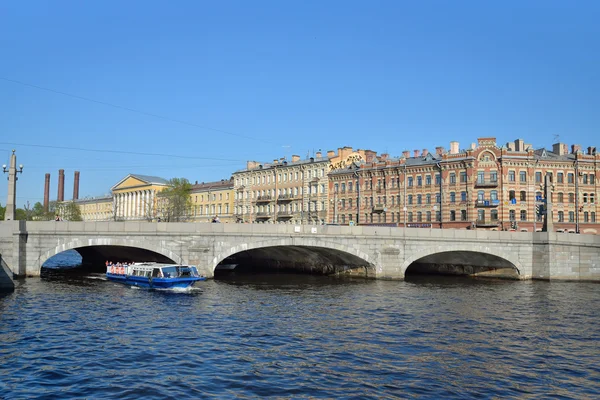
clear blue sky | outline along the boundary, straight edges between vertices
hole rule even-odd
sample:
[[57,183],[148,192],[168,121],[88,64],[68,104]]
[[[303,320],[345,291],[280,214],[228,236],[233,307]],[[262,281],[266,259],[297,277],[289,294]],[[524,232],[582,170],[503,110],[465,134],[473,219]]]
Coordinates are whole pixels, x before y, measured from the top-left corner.
[[[228,178],[248,160],[267,161],[294,154],[301,156],[348,146],[399,155],[403,150],[447,148],[453,139],[463,148],[483,135],[496,137],[499,144],[521,138],[537,147],[550,148],[557,135],[562,143],[600,146],[600,1],[411,1],[240,1],[4,1],[0,7],[0,161],[7,164],[11,148],[17,150],[18,162],[26,165],[18,181],[17,207],[43,200],[44,173],[51,173],[51,200],[56,200],[58,169],[66,169],[65,199],[72,197],[73,171],[81,171],[80,197],[102,195],[129,173],[186,178],[193,182]],[[7,183],[0,184],[0,204],[6,205]],[[156,155],[131,154],[118,152],[152,153]]]

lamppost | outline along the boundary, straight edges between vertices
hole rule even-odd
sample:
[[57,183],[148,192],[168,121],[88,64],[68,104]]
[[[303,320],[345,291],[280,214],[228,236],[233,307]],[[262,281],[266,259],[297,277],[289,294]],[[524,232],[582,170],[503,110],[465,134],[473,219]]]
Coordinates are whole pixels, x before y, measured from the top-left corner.
[[579,188],[578,184],[579,180],[578,165],[578,155],[576,151],[575,156],[575,165],[574,167],[575,173],[575,225],[576,223],[575,231],[578,235],[579,231]]
[[16,165],[16,157],[15,150],[12,150],[12,154],[10,160],[10,164],[7,170],[6,164],[2,165],[3,171],[4,173],[8,173],[8,195],[5,214],[5,220],[15,220],[16,204],[16,189],[17,173],[22,173],[23,169],[23,164],[19,165],[19,170],[17,170]]

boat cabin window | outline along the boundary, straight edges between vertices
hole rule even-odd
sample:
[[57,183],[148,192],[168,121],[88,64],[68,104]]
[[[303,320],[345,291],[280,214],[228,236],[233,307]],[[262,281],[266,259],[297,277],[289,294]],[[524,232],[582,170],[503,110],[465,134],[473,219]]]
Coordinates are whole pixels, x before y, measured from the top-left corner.
[[178,276],[176,267],[172,266],[174,267],[163,267],[162,270],[163,274],[165,278],[173,278]]
[[152,277],[158,277],[160,276],[159,272],[161,271],[157,268],[154,268],[152,271]]

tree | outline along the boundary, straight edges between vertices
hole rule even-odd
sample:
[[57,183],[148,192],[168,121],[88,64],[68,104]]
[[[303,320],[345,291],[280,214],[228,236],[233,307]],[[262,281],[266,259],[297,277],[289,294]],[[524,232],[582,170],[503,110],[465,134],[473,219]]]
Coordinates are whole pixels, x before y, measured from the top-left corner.
[[63,202],[58,204],[58,214],[64,219],[70,221],[82,221],[81,212],[79,206],[75,202],[71,201],[66,201],[68,202]]
[[159,212],[162,220],[169,222],[177,222],[185,220],[187,217],[187,212],[190,208],[192,204],[191,199],[191,193],[192,185],[186,178],[172,178],[169,182],[169,187],[166,189],[158,193]]
[[6,208],[2,206],[1,205],[0,203],[0,221],[4,220]]

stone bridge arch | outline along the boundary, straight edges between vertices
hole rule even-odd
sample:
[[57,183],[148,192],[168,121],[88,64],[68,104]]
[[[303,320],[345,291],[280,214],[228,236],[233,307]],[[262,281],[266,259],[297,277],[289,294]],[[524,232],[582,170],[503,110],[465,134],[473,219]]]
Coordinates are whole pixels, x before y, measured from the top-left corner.
[[181,256],[176,253],[153,242],[119,238],[88,238],[84,239],[69,239],[62,243],[41,253],[36,262],[37,270],[41,270],[43,264],[50,258],[55,255],[68,250],[74,250],[81,248],[100,246],[116,246],[131,247],[145,250],[157,253],[178,263],[184,262]]
[[420,248],[415,251],[415,253],[405,258],[401,268],[401,272],[404,277],[406,275],[406,271],[410,265],[419,260],[427,257],[442,253],[454,253],[458,252],[477,253],[494,256],[510,263],[515,269],[517,274],[522,278],[524,278],[524,267],[515,254],[515,252],[501,252],[495,249],[490,248],[487,246],[472,246],[441,245],[427,248]]
[[318,248],[332,251],[335,254],[339,254],[348,255],[356,259],[360,259],[367,270],[368,276],[374,276],[377,267],[375,263],[376,257],[356,247],[351,247],[337,241],[320,238],[310,237],[287,237],[275,239],[269,238],[263,240],[253,240],[245,242],[228,245],[223,245],[221,251],[215,252],[210,268],[214,275],[215,268],[223,261],[229,257],[242,252],[273,247],[289,247],[312,248]]

